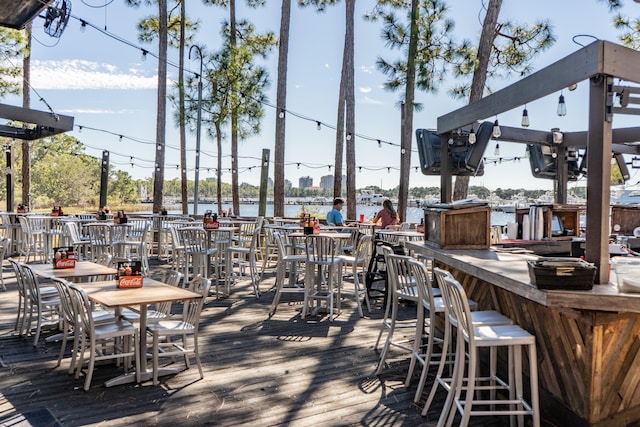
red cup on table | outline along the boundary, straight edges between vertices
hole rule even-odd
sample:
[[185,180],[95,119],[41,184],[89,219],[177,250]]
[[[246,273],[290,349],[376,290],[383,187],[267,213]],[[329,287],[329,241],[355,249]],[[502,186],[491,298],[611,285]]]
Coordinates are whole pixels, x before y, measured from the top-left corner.
[[360,214],[359,217],[359,221],[360,223],[364,223],[364,214]]

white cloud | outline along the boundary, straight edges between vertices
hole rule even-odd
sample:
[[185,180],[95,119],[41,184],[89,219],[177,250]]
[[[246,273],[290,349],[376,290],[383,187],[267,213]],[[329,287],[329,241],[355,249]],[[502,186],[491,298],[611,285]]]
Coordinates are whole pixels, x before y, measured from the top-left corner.
[[384,102],[371,98],[367,96],[364,96],[362,99],[361,103],[363,104],[376,105],[380,105],[384,104]]
[[372,90],[372,88],[368,87],[359,87],[359,91],[363,93],[370,93]]
[[153,89],[157,88],[157,75],[145,76],[142,71],[131,68],[125,71],[120,70],[116,65],[80,60],[40,61],[36,60],[32,62],[32,70],[31,85],[37,89],[64,90],[105,89],[136,90]]
[[364,66],[360,66],[360,71],[361,71],[368,74],[372,74],[374,69],[375,69],[375,66],[366,66],[362,65]]

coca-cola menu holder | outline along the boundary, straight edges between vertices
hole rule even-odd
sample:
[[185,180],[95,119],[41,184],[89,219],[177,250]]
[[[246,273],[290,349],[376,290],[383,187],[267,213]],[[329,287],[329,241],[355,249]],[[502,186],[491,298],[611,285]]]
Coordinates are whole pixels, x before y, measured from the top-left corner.
[[53,247],[53,269],[64,269],[75,268],[76,260],[74,251],[72,246],[70,247]]
[[116,276],[117,288],[138,288],[143,286],[143,277],[141,273],[142,266],[140,261],[118,261],[117,266],[118,272]]

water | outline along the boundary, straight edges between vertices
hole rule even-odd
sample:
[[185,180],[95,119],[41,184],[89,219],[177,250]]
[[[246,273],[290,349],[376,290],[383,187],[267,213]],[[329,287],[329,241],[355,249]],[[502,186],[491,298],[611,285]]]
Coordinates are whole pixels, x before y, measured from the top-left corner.
[[[498,211],[491,211],[491,225],[505,225],[509,222],[515,222],[515,214]],[[305,204],[305,212],[323,219],[332,207],[328,205],[313,205]],[[358,205],[356,208],[356,219],[360,214],[364,214],[365,222],[371,220],[381,208],[380,206],[372,206]],[[419,223],[424,216],[423,208],[411,207],[407,209],[407,222],[414,223]],[[258,204],[240,204],[240,210],[239,215],[244,216],[253,217],[258,215]],[[297,217],[302,211],[302,204],[285,204],[284,209],[285,217]],[[205,204],[199,203],[198,208],[198,213],[203,214],[207,209],[217,213],[217,204]],[[273,205],[269,203],[266,207],[266,216],[269,217],[273,216]],[[179,214],[181,210],[176,209],[167,211],[168,213]],[[193,214],[193,205],[189,203],[188,208],[189,213]],[[222,204],[223,209],[228,210],[232,206],[229,204]],[[342,212],[344,217],[347,218],[345,207]]]

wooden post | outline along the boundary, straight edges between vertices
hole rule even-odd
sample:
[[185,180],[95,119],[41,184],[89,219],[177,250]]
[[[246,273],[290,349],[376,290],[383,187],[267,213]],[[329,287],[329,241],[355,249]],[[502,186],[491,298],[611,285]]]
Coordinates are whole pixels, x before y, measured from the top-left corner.
[[612,147],[612,118],[607,101],[611,97],[607,89],[612,83],[612,78],[605,75],[598,75],[590,79],[589,119],[587,169],[588,169],[587,182],[586,248],[585,257],[587,261],[595,263],[599,269],[596,283],[602,284],[607,283],[609,274],[608,270],[609,254],[608,244],[609,232],[608,228],[609,218],[610,184],[611,162],[602,159],[610,159]]
[[264,217],[266,213],[267,191],[268,185],[269,161],[270,157],[270,149],[263,149],[262,152],[261,178],[260,182],[259,197],[258,216]]
[[108,176],[109,174],[109,151],[104,150],[102,154],[101,173],[100,184],[100,188],[99,209],[107,205]]
[[567,155],[568,151],[566,147],[561,145],[556,147],[555,146],[557,155],[556,160],[556,178],[555,183],[556,187],[555,202],[561,204],[567,204],[567,193],[568,171]]
[[6,210],[9,212],[13,212],[14,208],[14,195],[12,175],[12,145],[5,145],[6,167],[6,197],[7,195],[6,204]]
[[450,132],[441,136],[440,155],[440,166],[441,188],[441,203],[448,203],[452,201],[452,185],[451,164],[449,154],[449,149],[448,140],[450,136]]

